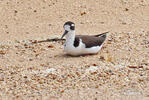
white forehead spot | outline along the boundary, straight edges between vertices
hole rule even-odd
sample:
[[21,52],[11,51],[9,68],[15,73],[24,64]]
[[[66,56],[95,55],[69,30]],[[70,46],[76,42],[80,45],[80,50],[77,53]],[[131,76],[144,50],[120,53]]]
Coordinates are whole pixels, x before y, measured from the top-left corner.
[[70,30],[70,26],[69,25],[65,25],[64,28],[64,29],[69,31]]
[[70,25],[73,26],[74,26],[74,24]]

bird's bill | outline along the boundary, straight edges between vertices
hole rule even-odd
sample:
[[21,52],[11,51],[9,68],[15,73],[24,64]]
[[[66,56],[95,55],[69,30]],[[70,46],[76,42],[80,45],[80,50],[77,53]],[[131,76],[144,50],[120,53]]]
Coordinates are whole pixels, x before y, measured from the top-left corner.
[[65,30],[64,34],[62,35],[61,39],[69,32]]

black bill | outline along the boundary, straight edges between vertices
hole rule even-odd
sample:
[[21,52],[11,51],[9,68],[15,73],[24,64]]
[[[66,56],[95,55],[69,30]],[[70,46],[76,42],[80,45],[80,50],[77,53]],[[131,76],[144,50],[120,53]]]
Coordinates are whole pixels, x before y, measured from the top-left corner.
[[69,32],[65,30],[64,34],[62,35],[61,39]]

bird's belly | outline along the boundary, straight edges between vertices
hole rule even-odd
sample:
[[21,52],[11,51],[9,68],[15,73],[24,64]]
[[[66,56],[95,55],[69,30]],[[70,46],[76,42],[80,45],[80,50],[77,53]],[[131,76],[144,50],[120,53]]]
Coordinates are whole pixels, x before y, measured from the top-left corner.
[[68,54],[76,56],[74,55],[80,55],[81,51],[82,52],[81,48],[77,47],[77,48],[70,46],[69,47],[67,46],[64,47],[64,52],[66,52]]
[[76,56],[78,55],[89,54],[94,54],[98,53],[98,52],[101,48],[103,46],[97,46],[89,48],[81,47],[82,46],[77,47],[69,46],[65,46],[64,48],[64,52],[66,52],[68,54]]

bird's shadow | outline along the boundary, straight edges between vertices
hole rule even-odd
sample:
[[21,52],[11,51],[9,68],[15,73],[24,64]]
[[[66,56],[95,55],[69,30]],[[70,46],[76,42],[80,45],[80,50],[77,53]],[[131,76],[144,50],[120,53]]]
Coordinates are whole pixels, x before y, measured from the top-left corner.
[[56,57],[63,58],[76,58],[81,56],[74,56],[67,54],[61,54]]
[[56,57],[69,58],[73,58],[84,57],[91,56],[95,56],[97,54],[86,54],[74,56],[69,54],[61,54],[58,56]]

